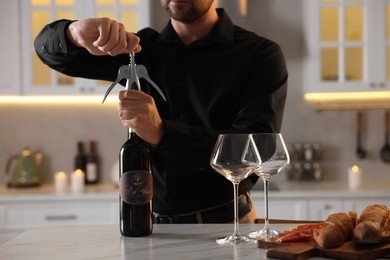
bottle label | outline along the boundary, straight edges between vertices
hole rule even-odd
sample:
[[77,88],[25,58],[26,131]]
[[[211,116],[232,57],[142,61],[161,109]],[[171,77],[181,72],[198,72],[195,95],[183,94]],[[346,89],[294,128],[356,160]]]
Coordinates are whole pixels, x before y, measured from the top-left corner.
[[152,200],[153,194],[153,181],[152,174],[146,171],[128,171],[123,174],[120,178],[119,184],[119,188],[120,196],[122,200],[129,204],[136,205],[146,204]]
[[86,177],[87,181],[88,181],[92,182],[97,180],[97,164],[95,163],[87,163],[86,168]]

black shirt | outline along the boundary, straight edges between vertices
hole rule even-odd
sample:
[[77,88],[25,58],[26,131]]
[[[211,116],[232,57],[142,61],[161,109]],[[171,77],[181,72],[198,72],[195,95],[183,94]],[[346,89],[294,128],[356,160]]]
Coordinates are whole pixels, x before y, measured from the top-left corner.
[[[212,149],[219,133],[236,132],[280,132],[287,89],[287,71],[283,55],[279,46],[274,42],[234,25],[228,16],[222,9],[218,9],[219,21],[207,36],[187,46],[183,44],[170,23],[160,33],[150,28],[145,28],[137,33],[141,40],[142,51],[136,55],[136,63],[146,65],[150,78],[161,88],[167,98],[166,103],[153,88],[148,88],[146,82],[141,82],[145,91],[154,97],[157,107],[165,125],[166,132],[160,143],[152,148],[154,187],[153,210],[160,214],[175,214],[186,213],[215,206],[233,199],[233,188],[232,183],[211,169],[209,162]],[[35,49],[42,61],[54,69],[72,76],[115,81],[120,66],[129,63],[129,55],[107,56],[93,56],[84,49],[75,47],[66,40],[65,30],[70,21],[60,20],[46,26],[35,40]],[[252,188],[258,177],[252,176],[240,183],[240,194],[244,193]]]

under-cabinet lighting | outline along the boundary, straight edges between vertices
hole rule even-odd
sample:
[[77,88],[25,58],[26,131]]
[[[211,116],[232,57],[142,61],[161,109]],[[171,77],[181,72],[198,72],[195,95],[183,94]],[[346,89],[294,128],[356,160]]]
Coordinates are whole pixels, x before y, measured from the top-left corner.
[[342,110],[375,109],[390,109],[390,91],[375,91],[371,92],[333,92],[311,93],[305,93],[304,96],[305,101],[312,104],[317,110]]
[[307,101],[312,102],[317,102],[348,101],[373,101],[378,100],[376,101],[390,100],[390,91],[375,91],[371,92],[332,92],[326,93],[328,92],[316,93],[305,93],[303,98]]
[[[53,95],[29,96],[7,95],[0,95],[0,104],[42,104],[73,104],[90,105],[101,104],[103,99],[103,95]],[[114,95],[108,96],[104,103],[105,104],[118,104],[118,97]]]

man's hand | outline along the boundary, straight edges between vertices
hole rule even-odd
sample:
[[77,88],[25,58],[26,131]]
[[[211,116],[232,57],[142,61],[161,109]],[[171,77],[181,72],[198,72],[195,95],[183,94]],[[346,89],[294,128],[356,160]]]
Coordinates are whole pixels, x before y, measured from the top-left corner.
[[109,55],[113,56],[124,53],[134,52],[138,52],[142,49],[139,43],[140,38],[132,33],[126,31],[124,25],[108,18],[90,18],[73,22],[68,26],[67,33],[68,38],[75,46],[86,48],[92,55]]
[[163,122],[159,114],[153,98],[149,95],[143,92],[136,90],[127,90],[123,91],[120,91],[119,96],[120,102],[118,106],[119,117],[121,118],[123,126],[131,128],[146,142],[150,144],[154,145],[158,144],[161,140],[165,132],[164,129]]

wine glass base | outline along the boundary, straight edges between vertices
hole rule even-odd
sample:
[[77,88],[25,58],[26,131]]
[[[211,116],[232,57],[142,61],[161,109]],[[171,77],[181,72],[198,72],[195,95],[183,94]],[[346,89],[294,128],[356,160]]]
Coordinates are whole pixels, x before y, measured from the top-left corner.
[[277,231],[269,229],[263,229],[261,230],[252,232],[248,234],[248,237],[253,239],[260,240],[271,241],[276,240],[279,233]]
[[223,238],[219,238],[216,240],[217,244],[224,245],[245,244],[249,244],[256,243],[256,240],[251,239],[245,236],[238,235],[232,235]]

